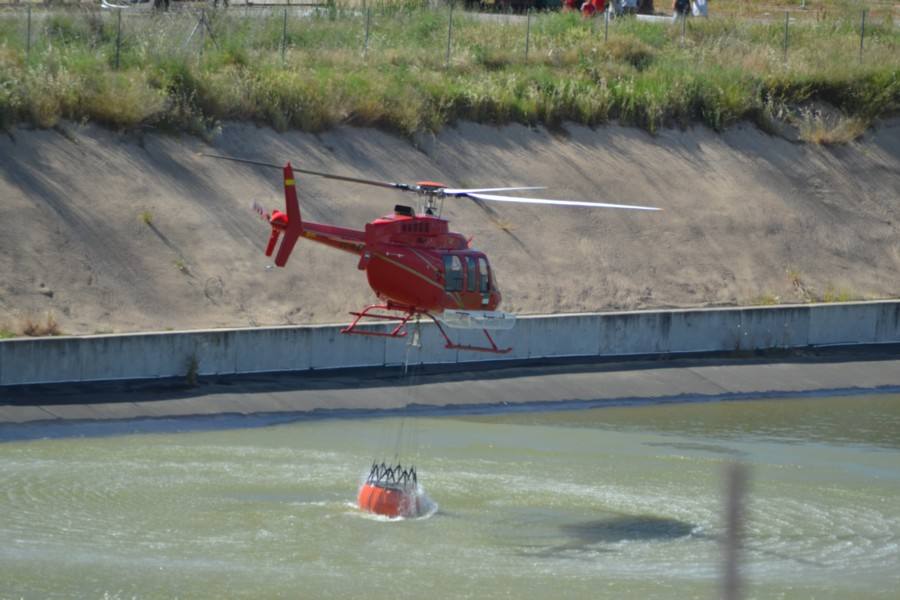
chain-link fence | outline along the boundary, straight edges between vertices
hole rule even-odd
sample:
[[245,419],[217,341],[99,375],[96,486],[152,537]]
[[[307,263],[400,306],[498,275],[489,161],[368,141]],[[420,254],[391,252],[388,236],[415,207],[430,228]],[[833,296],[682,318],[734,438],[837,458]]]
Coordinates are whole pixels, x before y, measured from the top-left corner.
[[209,49],[225,49],[253,54],[277,52],[283,58],[292,51],[356,54],[361,61],[383,52],[396,62],[398,53],[406,53],[407,60],[420,59],[429,64],[506,63],[558,56],[577,48],[586,40],[608,43],[610,36],[629,36],[658,45],[659,38],[670,38],[681,46],[702,45],[705,39],[742,26],[757,43],[780,51],[786,61],[794,48],[808,47],[811,38],[856,33],[859,60],[876,51],[879,42],[887,43],[883,50],[896,51],[897,28],[892,7],[838,11],[764,10],[745,17],[734,11],[705,18],[674,19],[658,17],[653,35],[646,32],[648,24],[611,10],[589,19],[528,10],[521,14],[474,13],[452,4],[415,6],[391,3],[348,5],[301,3],[267,4],[233,3],[227,6],[223,3],[173,3],[169,10],[154,10],[150,3],[130,5],[76,4],[57,6],[21,2],[0,7],[0,38],[9,48],[22,48],[29,57],[59,45],[79,43],[89,49],[110,54],[110,62],[118,69],[129,54],[132,61],[182,52],[200,57]]

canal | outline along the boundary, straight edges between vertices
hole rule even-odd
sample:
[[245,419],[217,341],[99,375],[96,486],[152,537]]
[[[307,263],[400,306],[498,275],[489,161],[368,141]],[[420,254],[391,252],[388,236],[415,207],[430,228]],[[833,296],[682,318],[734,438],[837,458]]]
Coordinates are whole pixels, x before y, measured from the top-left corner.
[[[99,428],[89,421],[48,428],[41,440],[41,424],[3,427],[0,438],[0,597],[19,598],[298,598],[509,598],[716,598],[721,568],[723,469],[736,461],[750,466],[743,570],[748,598],[896,598],[900,578],[900,395],[856,395],[691,403],[668,403],[557,411],[494,411],[408,417],[322,418],[228,416],[119,422]],[[354,504],[356,490],[373,459],[393,459],[395,454],[417,466],[421,484],[437,509],[425,519],[390,521],[358,512]]]

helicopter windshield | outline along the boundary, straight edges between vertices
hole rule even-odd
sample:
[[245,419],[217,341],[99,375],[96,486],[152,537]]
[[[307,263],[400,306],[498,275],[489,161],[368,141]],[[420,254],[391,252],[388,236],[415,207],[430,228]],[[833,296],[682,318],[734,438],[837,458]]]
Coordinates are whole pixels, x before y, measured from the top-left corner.
[[480,293],[488,293],[490,290],[490,270],[487,261],[485,257],[478,257],[479,275],[480,277],[479,288]]
[[476,258],[473,256],[466,256],[467,283],[466,288],[468,292],[474,292],[478,291],[478,286],[479,284],[476,263]]
[[463,290],[463,282],[464,278],[462,261],[458,255],[444,255],[445,284],[445,290],[452,292]]
[[443,257],[445,280],[444,290],[451,292],[458,292],[463,291],[486,294],[490,292],[491,282],[490,266],[484,256],[470,255],[461,257],[453,254],[448,254]]

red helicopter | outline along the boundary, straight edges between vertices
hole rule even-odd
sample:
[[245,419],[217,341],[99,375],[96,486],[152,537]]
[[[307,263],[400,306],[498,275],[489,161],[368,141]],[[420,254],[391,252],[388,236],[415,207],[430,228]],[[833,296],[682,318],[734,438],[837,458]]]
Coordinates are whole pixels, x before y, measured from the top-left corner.
[[[209,157],[283,170],[286,211],[274,210],[268,214],[256,203],[253,208],[272,227],[265,254],[270,257],[278,246],[274,264],[280,267],[285,266],[300,236],[359,256],[358,269],[366,271],[369,284],[382,303],[368,306],[359,312],[350,312],[356,319],[341,333],[391,337],[406,337],[406,325],[410,319],[424,315],[434,322],[446,341],[445,348],[503,354],[512,348],[499,348],[489,333],[490,329],[510,329],[515,323],[514,315],[496,310],[501,302],[501,294],[492,275],[489,261],[484,253],[470,247],[469,241],[461,234],[449,231],[449,222],[439,216],[445,198],[465,198],[489,201],[656,211],[662,209],[642,206],[503,196],[492,192],[543,189],[538,187],[519,187],[464,189],[449,188],[442,183],[427,181],[410,184],[377,181],[332,174],[259,161],[205,153]],[[368,222],[363,231],[302,220],[296,190],[295,172],[331,179],[415,193],[420,199],[419,212],[405,205],[396,205],[393,213]],[[482,328],[490,346],[476,346],[453,343],[442,325],[457,328]],[[356,327],[363,318],[400,321],[390,332],[373,331]]]

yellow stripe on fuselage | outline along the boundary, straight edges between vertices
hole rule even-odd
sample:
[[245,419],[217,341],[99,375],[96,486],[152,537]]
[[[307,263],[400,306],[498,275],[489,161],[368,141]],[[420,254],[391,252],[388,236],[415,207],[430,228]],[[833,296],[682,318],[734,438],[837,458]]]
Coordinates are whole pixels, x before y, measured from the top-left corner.
[[293,179],[285,179],[285,186],[294,186],[295,184],[295,180]]
[[383,254],[374,251],[372,255],[390,264],[410,273],[415,276],[436,287],[449,296],[461,307],[463,306],[461,300],[457,295],[444,292],[443,286],[439,283],[424,275],[418,271],[399,262],[389,258]]

